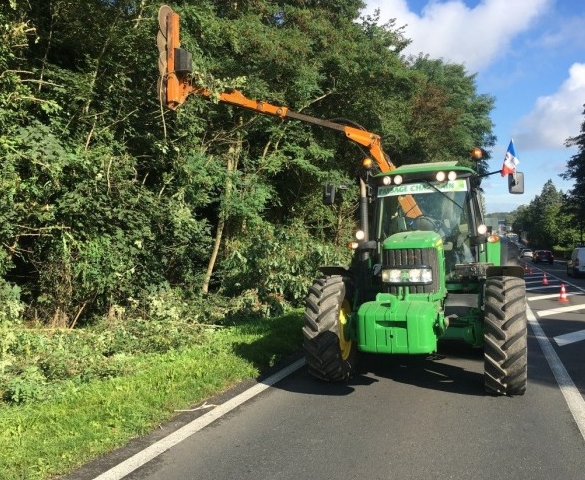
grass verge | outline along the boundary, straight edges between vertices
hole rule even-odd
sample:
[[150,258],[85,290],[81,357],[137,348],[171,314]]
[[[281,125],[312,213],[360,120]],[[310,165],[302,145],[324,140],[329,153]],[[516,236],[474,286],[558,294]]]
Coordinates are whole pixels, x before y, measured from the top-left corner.
[[65,386],[59,396],[50,400],[21,405],[0,407],[0,443],[2,450],[0,457],[0,475],[3,480],[44,480],[69,473],[81,465],[127,443],[130,439],[146,434],[175,415],[176,410],[184,409],[213,395],[224,391],[242,380],[256,378],[266,369],[299,350],[302,343],[302,315],[297,311],[277,318],[253,320],[210,332],[201,344],[165,353],[136,355],[132,360],[132,374],[81,385],[73,384]]

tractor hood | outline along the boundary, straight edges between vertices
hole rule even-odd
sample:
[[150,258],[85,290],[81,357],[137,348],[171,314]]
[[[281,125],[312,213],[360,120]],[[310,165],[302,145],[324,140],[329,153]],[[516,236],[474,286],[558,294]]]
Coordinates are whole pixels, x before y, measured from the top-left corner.
[[397,233],[384,240],[382,247],[384,250],[391,249],[418,248],[437,248],[443,244],[441,237],[438,233],[430,231],[424,231],[417,230],[413,231],[409,231]]

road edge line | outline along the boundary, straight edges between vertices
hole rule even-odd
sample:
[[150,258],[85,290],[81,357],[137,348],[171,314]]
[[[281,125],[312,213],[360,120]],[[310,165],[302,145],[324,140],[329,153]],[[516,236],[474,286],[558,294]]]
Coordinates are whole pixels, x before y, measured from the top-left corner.
[[545,357],[577,425],[582,437],[585,441],[585,401],[568,373],[538,321],[531,309],[527,306],[527,317],[528,321]]
[[257,395],[300,368],[306,363],[303,357],[238,395],[229,400],[170,434],[112,468],[94,478],[94,480],[119,480],[179,443],[235,408]]

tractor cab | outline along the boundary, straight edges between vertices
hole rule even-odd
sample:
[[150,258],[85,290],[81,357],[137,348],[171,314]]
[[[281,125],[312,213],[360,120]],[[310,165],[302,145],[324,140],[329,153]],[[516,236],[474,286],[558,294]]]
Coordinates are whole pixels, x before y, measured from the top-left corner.
[[[461,167],[456,167],[455,162],[446,162],[442,165],[432,164],[420,164],[401,167],[388,174],[379,176],[374,180],[377,185],[374,225],[374,238],[377,242],[379,259],[383,257],[383,250],[400,248],[400,243],[409,244],[415,238],[414,232],[427,232],[436,239],[434,245],[441,263],[444,257],[446,281],[454,277],[457,264],[479,263],[482,249],[479,245],[484,241],[487,229],[482,222],[474,186],[477,181],[471,170]],[[409,197],[409,207],[404,208],[404,197]],[[417,233],[417,238],[422,238],[420,233]]]

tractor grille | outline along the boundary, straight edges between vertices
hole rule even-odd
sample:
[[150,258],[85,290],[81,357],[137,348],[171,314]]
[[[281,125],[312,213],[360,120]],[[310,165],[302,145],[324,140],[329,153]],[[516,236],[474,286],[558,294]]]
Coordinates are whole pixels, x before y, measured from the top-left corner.
[[[438,265],[437,250],[433,248],[417,248],[415,249],[392,249],[384,251],[383,259],[384,267],[426,266],[431,266],[433,273],[433,283],[425,285],[410,285],[410,293],[431,293],[439,291],[439,270]],[[399,286],[390,286],[386,285],[384,290],[388,293],[397,294]]]

